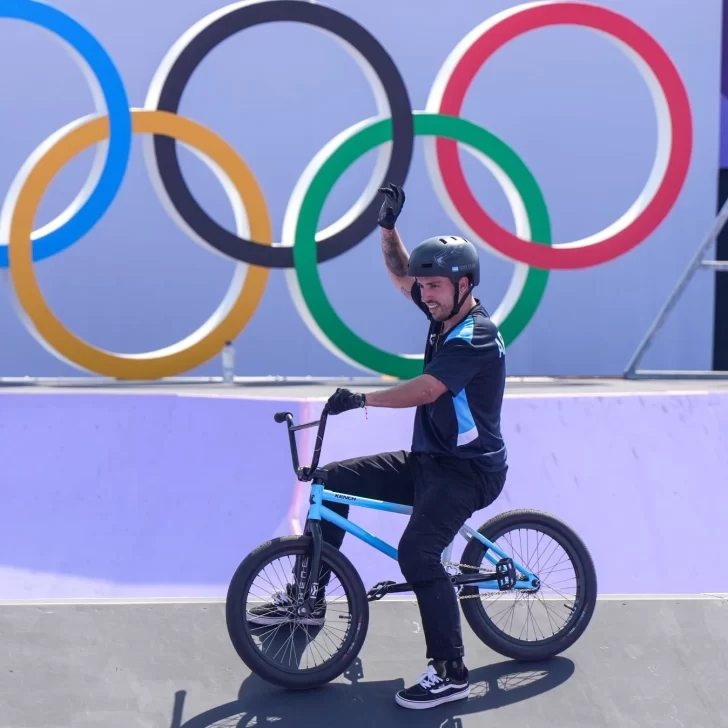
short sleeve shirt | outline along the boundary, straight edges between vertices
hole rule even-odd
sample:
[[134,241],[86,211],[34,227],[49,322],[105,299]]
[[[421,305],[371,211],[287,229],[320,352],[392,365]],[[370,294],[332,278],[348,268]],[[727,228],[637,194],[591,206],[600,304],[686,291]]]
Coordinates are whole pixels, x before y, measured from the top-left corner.
[[413,300],[425,313],[430,321],[423,372],[440,380],[448,389],[435,402],[420,406],[416,409],[412,446],[412,451],[459,458],[472,458],[487,471],[501,471],[507,466],[507,453],[501,430],[501,409],[505,386],[505,345],[497,326],[477,299],[476,304],[459,324],[443,335],[443,323],[433,321],[426,306],[422,303],[419,286],[415,282],[411,292]]

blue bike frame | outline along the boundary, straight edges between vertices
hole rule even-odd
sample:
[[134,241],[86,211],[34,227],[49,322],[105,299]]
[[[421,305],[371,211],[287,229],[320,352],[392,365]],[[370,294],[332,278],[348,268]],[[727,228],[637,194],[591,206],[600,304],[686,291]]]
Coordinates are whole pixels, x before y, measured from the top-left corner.
[[[412,513],[412,507],[383,501],[347,495],[328,490],[321,483],[314,483],[312,487],[311,502],[308,514],[309,521],[328,521],[395,560],[399,559],[397,549],[346,518],[341,516],[325,506],[324,502],[340,502],[351,506],[407,515]],[[513,589],[525,590],[534,589],[533,581],[536,577],[531,572],[477,531],[466,524],[459,531],[460,535],[468,541],[472,538],[479,540],[486,548],[485,556],[495,567],[500,559],[511,558],[515,569],[528,579],[517,582]],[[487,590],[498,590],[497,582],[493,581],[472,583],[468,584]],[[453,544],[450,544],[442,556],[444,561],[449,561]]]
[[[314,573],[318,573],[318,563],[321,547],[320,520],[328,521],[395,560],[399,559],[397,549],[325,506],[324,502],[334,502],[386,512],[410,515],[413,509],[409,506],[338,493],[325,488],[325,472],[317,470],[328,412],[325,406],[320,420],[300,425],[294,425],[291,412],[275,413],[274,420],[280,423],[287,421],[294,470],[300,481],[313,481],[308,516],[308,524],[315,524],[312,534],[314,538]],[[538,588],[539,581],[535,575],[477,531],[466,524],[459,531],[460,535],[468,541],[475,538],[486,547],[485,557],[497,568],[500,560],[511,560],[513,567],[526,579],[520,579],[510,588],[517,590],[530,590]],[[295,431],[319,425],[311,467],[299,467]],[[456,584],[474,586],[486,590],[499,590],[497,580],[492,578],[478,582],[473,575],[456,575],[452,578]],[[453,543],[443,552],[443,561],[449,561]]]

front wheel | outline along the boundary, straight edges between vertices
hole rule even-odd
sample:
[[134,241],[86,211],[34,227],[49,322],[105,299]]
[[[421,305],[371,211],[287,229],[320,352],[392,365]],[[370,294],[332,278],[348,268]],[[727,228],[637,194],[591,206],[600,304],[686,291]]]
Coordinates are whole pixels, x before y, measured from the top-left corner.
[[296,606],[299,594],[308,595],[311,584],[310,564],[313,548],[311,535],[275,538],[259,546],[242,561],[231,580],[226,600],[226,619],[229,636],[238,655],[255,674],[274,685],[291,689],[312,689],[331,681],[346,671],[361,649],[368,629],[369,608],[365,590],[359,574],[347,558],[327,543],[322,544],[321,562],[319,583],[326,586],[319,589],[315,611],[302,617]]
[[[548,514],[533,510],[514,510],[496,516],[477,529],[489,541],[538,577],[541,586],[535,591],[486,589],[470,586],[464,587],[460,595],[462,612],[471,628],[481,641],[499,654],[521,661],[535,661],[547,659],[561,653],[575,643],[587,628],[596,606],[597,578],[591,555],[580,537],[562,521]],[[461,572],[472,574],[474,569],[493,572],[494,566],[486,557],[486,546],[473,537],[463,551]],[[501,557],[492,553],[497,561]]]

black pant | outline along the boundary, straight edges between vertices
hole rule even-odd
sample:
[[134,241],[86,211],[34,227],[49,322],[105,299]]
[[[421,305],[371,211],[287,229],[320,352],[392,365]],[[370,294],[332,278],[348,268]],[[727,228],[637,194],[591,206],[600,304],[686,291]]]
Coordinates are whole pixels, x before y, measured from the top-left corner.
[[[412,587],[418,602],[427,649],[427,658],[441,660],[458,659],[464,655],[459,609],[456,592],[442,564],[442,553],[471,515],[495,501],[504,486],[507,469],[494,473],[486,473],[469,460],[452,458],[436,458],[425,454],[396,451],[327,464],[326,488],[340,493],[413,506],[413,512],[398,545],[398,562],[404,578]],[[322,539],[338,549],[342,544],[345,532],[330,522],[321,521]],[[348,516],[349,508],[346,504],[327,502],[326,506],[344,517]]]

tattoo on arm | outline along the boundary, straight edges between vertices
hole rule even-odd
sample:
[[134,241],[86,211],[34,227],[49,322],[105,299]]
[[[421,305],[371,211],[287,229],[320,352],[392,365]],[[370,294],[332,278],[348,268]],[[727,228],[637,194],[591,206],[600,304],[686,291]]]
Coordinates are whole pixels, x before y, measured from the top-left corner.
[[382,229],[382,248],[386,264],[389,270],[394,276],[403,277],[407,275],[407,267],[409,258],[405,248],[396,230],[392,230]]

